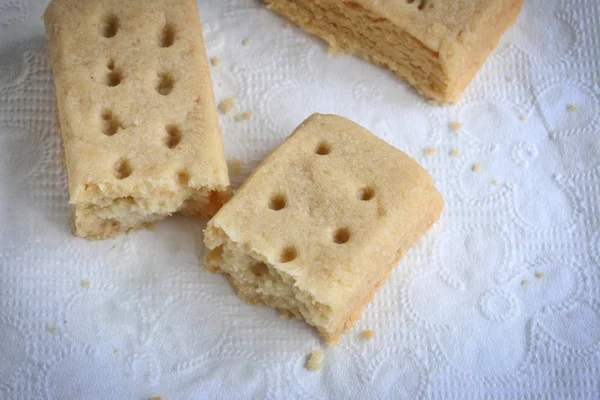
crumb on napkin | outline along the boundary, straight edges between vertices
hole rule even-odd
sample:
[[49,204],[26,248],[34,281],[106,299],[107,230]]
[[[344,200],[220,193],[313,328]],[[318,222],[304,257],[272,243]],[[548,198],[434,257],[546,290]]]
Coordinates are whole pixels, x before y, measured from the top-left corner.
[[235,116],[234,118],[236,121],[240,121],[248,119],[252,116],[252,111],[249,110]]
[[371,340],[375,335],[375,330],[365,330],[360,333],[360,334],[363,339],[367,340]]
[[220,103],[218,107],[220,111],[224,114],[226,114],[232,110],[234,106],[235,100],[235,99],[231,97],[225,99]]
[[459,122],[450,122],[449,126],[451,130],[457,132],[462,128],[463,124]]
[[316,371],[322,369],[323,354],[324,353],[320,350],[317,349],[312,351],[306,365],[306,368],[310,371]]

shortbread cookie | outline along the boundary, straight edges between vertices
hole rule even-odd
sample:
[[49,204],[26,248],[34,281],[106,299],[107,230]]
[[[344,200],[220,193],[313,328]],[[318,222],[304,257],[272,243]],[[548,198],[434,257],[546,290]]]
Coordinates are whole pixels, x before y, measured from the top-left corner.
[[327,342],[335,342],[341,333],[349,329],[406,250],[413,246],[439,217],[443,207],[443,200],[426,171],[404,153],[389,145],[358,125],[339,116],[314,114],[298,127],[294,133],[262,162],[233,197],[210,221],[205,232],[205,243],[208,248],[205,263],[207,269],[226,274],[237,293],[250,303],[265,304],[304,320],[318,329]]
[[229,181],[200,23],[195,0],[53,0],[44,16],[55,89],[59,129],[63,144],[76,235],[93,239],[103,239],[133,228],[145,225],[176,212],[188,215],[211,217],[230,196]]
[[459,97],[495,46],[504,32],[515,20],[520,10],[523,0],[394,0],[383,1],[362,0],[263,0],[276,12],[297,24],[305,30],[326,40],[333,50],[344,50],[358,55],[372,62],[388,68],[407,81],[426,97],[440,103],[455,102]]

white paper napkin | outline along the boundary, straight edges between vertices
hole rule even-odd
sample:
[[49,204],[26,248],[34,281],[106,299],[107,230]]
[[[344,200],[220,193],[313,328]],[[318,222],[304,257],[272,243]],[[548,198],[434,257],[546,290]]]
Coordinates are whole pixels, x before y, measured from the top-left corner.
[[[199,1],[209,57],[221,57],[221,64],[211,70],[217,101],[234,96],[235,110],[220,118],[227,156],[243,160],[242,175],[231,179],[237,187],[260,160],[313,111],[347,116],[414,157],[432,174],[447,203],[443,218],[401,262],[364,313],[361,320],[336,348],[324,348],[324,370],[309,373],[304,366],[310,350],[323,347],[314,331],[298,321],[281,320],[273,310],[246,305],[234,295],[224,278],[202,270],[202,221],[175,216],[157,225],[157,231],[140,231],[102,242],[91,242],[71,236],[65,174],[59,162],[60,145],[55,125],[53,93],[41,18],[46,1],[0,0],[0,399],[142,399],[160,395],[165,399],[290,399],[443,398],[466,399],[600,398],[600,28],[600,9],[596,0],[527,0],[516,26],[509,31],[457,105],[443,108],[430,105],[388,72],[351,56],[330,56],[322,42],[300,31],[252,0]],[[366,341],[358,335],[364,329],[376,329],[374,340]],[[252,110],[249,120],[235,121],[234,115]]]

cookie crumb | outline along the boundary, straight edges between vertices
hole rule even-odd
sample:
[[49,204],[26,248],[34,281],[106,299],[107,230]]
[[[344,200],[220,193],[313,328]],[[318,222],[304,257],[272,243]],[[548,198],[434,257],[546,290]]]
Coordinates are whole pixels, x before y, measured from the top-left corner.
[[491,182],[492,185],[496,186],[500,186],[499,180],[498,182],[496,179],[493,179]]
[[217,56],[211,58],[211,64],[216,67],[218,67],[221,63],[221,58]]
[[86,280],[84,280],[81,282],[81,286],[85,288],[89,288],[91,284],[90,285],[90,281]]
[[436,149],[432,147],[428,147],[426,148],[425,149],[425,154],[429,156],[430,155],[432,155],[436,153]]
[[156,225],[153,223],[148,225],[147,224],[146,228],[151,231],[154,232],[158,230],[157,225]]
[[459,157],[459,153],[458,149],[454,149],[456,148],[452,149],[451,150],[449,154],[453,157]]
[[545,274],[542,272],[539,271],[535,273],[535,277],[539,279],[541,279],[545,277]]
[[288,22],[286,24],[285,22],[284,28],[286,29],[290,29],[292,25]]
[[526,285],[529,284],[529,281],[526,279],[522,280],[521,283],[522,285]]
[[567,110],[570,112],[576,111],[577,110],[577,106],[574,104],[568,104],[567,106]]
[[220,111],[224,114],[230,113],[229,112],[234,108],[235,99],[231,97],[225,99],[220,103],[218,107]]
[[232,157],[230,161],[230,163],[233,175],[235,176],[239,176],[241,172],[242,163],[241,162],[238,158]]
[[248,119],[252,116],[252,111],[249,110],[237,115],[233,118],[237,121],[240,121]]
[[360,333],[360,334],[363,339],[367,340],[371,340],[375,335],[375,330],[365,330]]
[[454,131],[455,132],[457,132],[462,128],[463,124],[459,122],[451,122],[449,125],[450,129]]
[[251,43],[251,39],[249,38],[245,38],[242,42],[243,45],[246,46],[250,45]]
[[473,172],[477,172],[481,170],[481,163],[479,162],[477,162],[473,164],[472,168],[471,168]]
[[524,121],[528,118],[524,115],[520,115],[519,118],[521,121]]
[[54,326],[49,326],[48,329],[51,334],[55,334],[57,332],[57,328]]
[[119,348],[115,348],[113,351],[114,354],[118,354],[120,353],[120,349]]
[[323,354],[321,350],[316,349],[312,351],[306,365],[306,368],[310,371],[316,371],[322,369]]
[[148,400],[162,400],[164,399],[160,396],[155,396],[153,397],[152,397]]

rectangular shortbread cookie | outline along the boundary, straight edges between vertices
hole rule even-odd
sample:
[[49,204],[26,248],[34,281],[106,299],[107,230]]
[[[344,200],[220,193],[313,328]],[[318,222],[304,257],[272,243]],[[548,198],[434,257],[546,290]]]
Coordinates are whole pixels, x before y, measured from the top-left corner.
[[75,234],[92,239],[103,239],[133,228],[145,225],[176,212],[188,215],[211,217],[228,198],[230,193],[228,175],[197,7],[194,0],[52,0],[44,16],[55,89],[58,122],[68,177]]
[[515,20],[520,10],[523,0],[390,0],[384,1],[362,0],[263,0],[277,13],[291,20],[305,30],[326,40],[334,51],[341,50],[356,54],[372,62],[388,68],[415,87],[425,97],[440,103],[449,103],[457,100],[495,46],[504,32]]
[[443,200],[426,171],[412,159],[353,122],[339,116],[315,114],[301,124],[291,136],[265,159],[228,203],[209,221],[204,240],[208,249],[204,265],[210,270],[225,274],[239,295],[251,303],[269,305],[287,314],[304,320],[316,328],[328,342],[336,342],[341,333],[349,329],[403,254],[418,241],[439,217],[443,207]]

